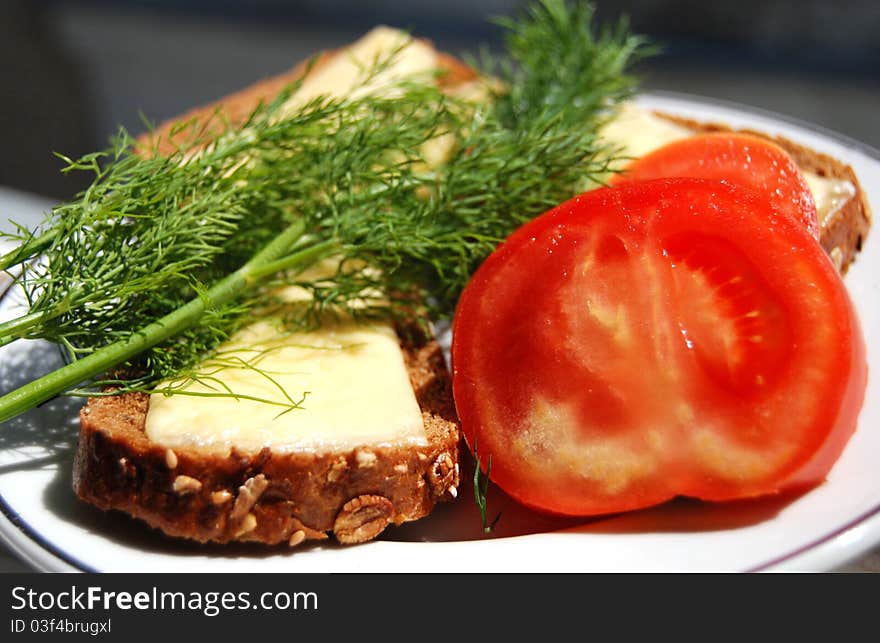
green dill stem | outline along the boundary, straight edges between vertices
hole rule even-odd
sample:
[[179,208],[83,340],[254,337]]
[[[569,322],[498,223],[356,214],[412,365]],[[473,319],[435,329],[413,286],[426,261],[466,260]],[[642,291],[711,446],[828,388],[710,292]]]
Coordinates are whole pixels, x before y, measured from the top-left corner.
[[26,330],[38,324],[46,319],[45,313],[29,313],[24,315],[0,324],[0,347],[8,344],[23,336]]
[[32,238],[4,255],[0,256],[0,270],[5,270],[12,266],[19,264],[29,259],[38,254],[49,246],[57,235],[57,230],[50,230],[41,236],[36,238]]
[[35,312],[29,313],[0,324],[0,347],[9,344],[17,339],[26,337],[28,330],[57,317],[69,312],[71,308],[70,301],[76,297],[67,296],[64,301],[60,302],[51,310],[42,312]]
[[305,225],[302,221],[296,221],[239,269],[217,283],[205,293],[158,320],[133,333],[125,339],[115,342],[11,392],[0,398],[0,424],[104,372],[122,362],[196,324],[207,308],[224,304],[232,300],[254,283],[253,273],[283,256],[304,233]]
[[[57,235],[57,231],[52,230],[37,238],[32,238],[0,257],[0,271],[4,271],[15,265],[21,264],[49,247]],[[45,319],[45,313],[29,313],[18,318],[0,324],[0,347],[4,346],[24,335],[23,331],[36,326]],[[13,281],[17,278],[12,276]]]
[[334,248],[338,247],[338,243],[334,240],[329,240],[317,244],[277,260],[264,264],[253,269],[250,273],[248,278],[252,281],[259,281],[268,276],[301,265],[308,265],[325,255]]

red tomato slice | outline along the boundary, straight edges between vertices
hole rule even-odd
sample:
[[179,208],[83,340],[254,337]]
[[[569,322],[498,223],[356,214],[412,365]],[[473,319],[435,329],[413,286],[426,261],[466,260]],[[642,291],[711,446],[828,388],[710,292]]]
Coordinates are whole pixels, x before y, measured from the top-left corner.
[[768,195],[774,205],[781,213],[795,221],[800,221],[815,239],[819,239],[820,230],[815,202],[808,184],[797,165],[785,150],[765,139],[741,133],[709,133],[682,139],[663,146],[629,164],[623,174],[617,175],[609,182],[613,185],[635,181],[662,178],[686,177],[725,180],[752,188],[761,193]]
[[758,496],[812,485],[822,481],[855,428],[866,384],[864,345],[854,311],[840,277],[818,244],[799,226],[778,216],[770,200],[751,190],[723,182],[694,179],[667,179],[596,190],[572,199],[520,228],[483,263],[462,295],[453,322],[452,358],[454,397],[465,436],[472,446],[476,440],[483,463],[492,455],[491,478],[510,495],[530,507],[565,515],[592,515],[647,507],[681,495],[716,501]]

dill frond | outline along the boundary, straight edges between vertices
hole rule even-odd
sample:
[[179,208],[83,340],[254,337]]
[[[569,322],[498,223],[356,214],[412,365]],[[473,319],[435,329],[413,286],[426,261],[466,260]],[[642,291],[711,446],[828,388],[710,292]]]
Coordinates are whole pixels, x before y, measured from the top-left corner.
[[[258,107],[242,125],[231,125],[218,113],[211,123],[184,123],[174,132],[179,147],[167,157],[137,149],[131,136],[122,129],[108,150],[66,161],[65,171],[93,173],[93,183],[72,202],[57,206],[37,232],[20,229],[6,236],[19,242],[19,248],[0,258],[0,269],[18,265],[30,311],[0,326],[0,345],[23,338],[45,338],[66,348],[71,364],[0,399],[0,421],[87,382],[118,381],[120,373],[133,373],[126,388],[152,389],[158,381],[175,378],[212,354],[218,345],[258,315],[277,286],[297,284],[313,294],[312,302],[286,321],[293,325],[316,325],[328,314],[406,316],[417,301],[433,317],[451,317],[459,293],[482,260],[516,227],[576,193],[585,182],[606,173],[609,154],[595,138],[603,110],[631,94],[636,84],[624,68],[645,49],[641,39],[628,35],[625,26],[597,30],[590,4],[540,0],[518,19],[501,21],[507,33],[507,57],[484,61],[482,72],[499,80],[489,100],[474,102],[447,95],[425,77],[405,79],[388,91],[355,91],[347,98],[320,97],[289,107],[299,85],[293,84],[271,103]],[[457,141],[444,163],[432,166],[424,152],[429,143],[450,135]],[[303,277],[308,266],[339,256],[340,268],[331,280]],[[400,51],[365,65],[361,82],[365,89]],[[364,293],[383,292],[384,298],[364,307]]]

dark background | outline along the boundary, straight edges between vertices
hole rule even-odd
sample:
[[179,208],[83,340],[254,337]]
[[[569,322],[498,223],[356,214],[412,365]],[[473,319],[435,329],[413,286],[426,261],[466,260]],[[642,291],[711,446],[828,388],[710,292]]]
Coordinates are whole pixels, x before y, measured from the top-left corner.
[[[475,51],[479,43],[498,44],[498,30],[486,19],[523,5],[515,0],[376,1],[334,0],[162,0],[98,1],[0,0],[0,184],[57,198],[67,197],[83,186],[79,180],[61,176],[52,150],[75,156],[104,147],[119,124],[137,132],[143,129],[140,113],[157,122],[284,69],[318,49],[348,43],[379,22],[409,29],[451,52]],[[880,129],[875,125],[880,101],[880,0],[782,2],[778,0],[709,2],[693,0],[599,0],[599,15],[608,20],[627,13],[634,29],[664,45],[664,53],[638,68],[646,86],[735,100],[812,121],[880,148]]]

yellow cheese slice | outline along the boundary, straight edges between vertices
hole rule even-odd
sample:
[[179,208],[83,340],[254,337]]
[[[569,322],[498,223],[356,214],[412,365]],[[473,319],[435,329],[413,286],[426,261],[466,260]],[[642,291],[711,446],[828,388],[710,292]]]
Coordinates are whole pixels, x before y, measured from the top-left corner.
[[[420,407],[415,399],[396,334],[389,323],[356,324],[348,320],[306,333],[284,333],[278,320],[267,319],[245,328],[219,349],[217,358],[199,368],[200,378],[173,395],[152,394],[145,429],[150,440],[171,447],[199,446],[226,452],[233,446],[249,452],[270,446],[274,451],[346,449],[368,444],[427,444]],[[322,95],[340,96],[357,92],[376,91],[396,79],[431,72],[437,65],[436,51],[396,30],[380,26],[309,76],[284,108],[291,112],[304,102]],[[401,52],[366,86],[358,87],[363,71],[401,48]],[[284,403],[286,395],[299,406],[290,409],[264,400]],[[302,295],[287,293],[292,300]]]

